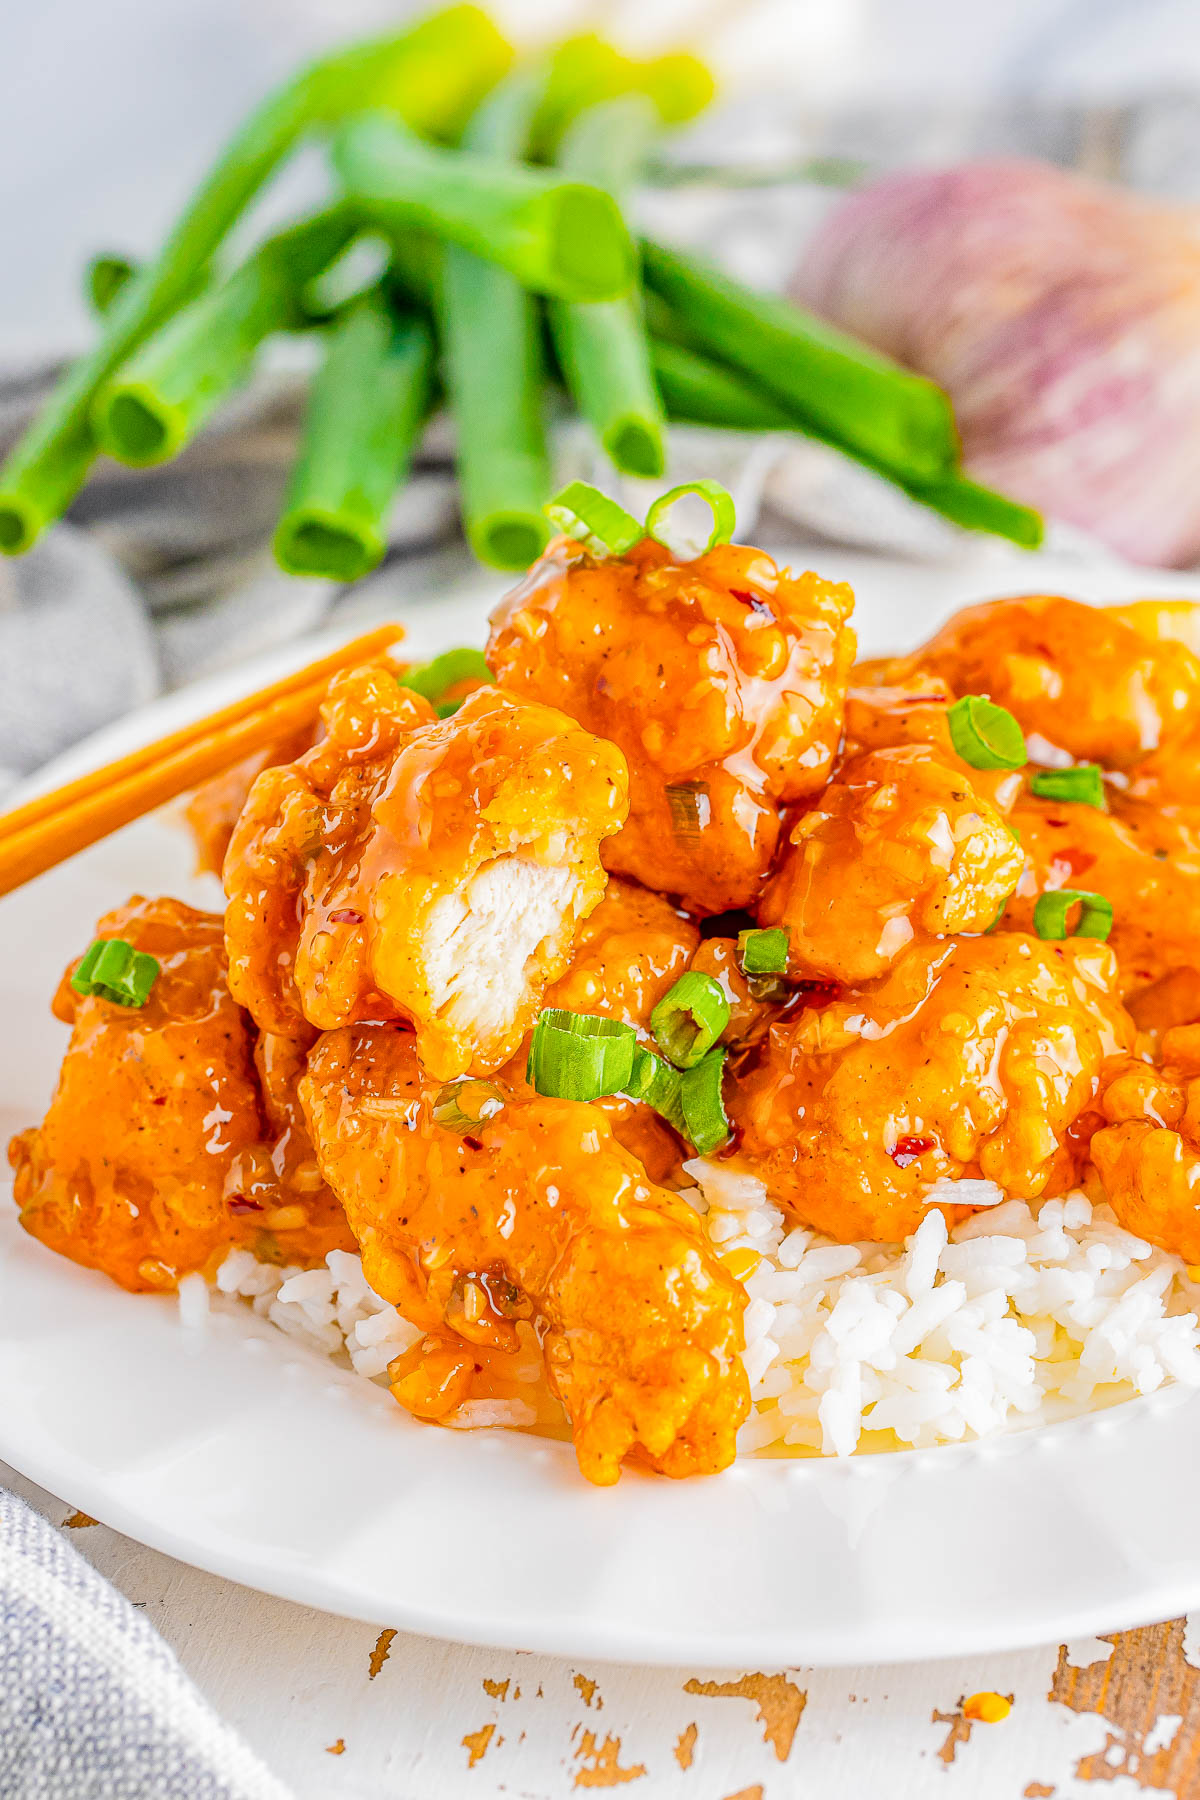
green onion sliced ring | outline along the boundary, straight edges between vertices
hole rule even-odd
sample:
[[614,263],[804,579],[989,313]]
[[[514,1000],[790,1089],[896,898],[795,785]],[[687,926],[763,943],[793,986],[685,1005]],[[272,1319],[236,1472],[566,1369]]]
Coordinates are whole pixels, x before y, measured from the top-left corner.
[[137,1008],[144,1006],[159,974],[161,965],[152,955],[138,951],[126,940],[97,938],[90,945],[70,981],[71,988],[84,997],[94,996],[124,1007]]
[[1037,797],[1061,802],[1082,804],[1104,811],[1106,804],[1102,772],[1099,765],[1088,763],[1067,768],[1038,770],[1030,779],[1030,792]]
[[433,1122],[444,1129],[466,1136],[479,1129],[504,1109],[504,1100],[499,1090],[486,1081],[475,1079],[464,1079],[446,1084],[435,1094],[432,1110]]
[[646,537],[645,527],[615,501],[591,484],[574,480],[543,506],[545,514],[559,530],[583,543],[593,554],[623,556]]
[[696,1066],[712,1048],[727,1027],[730,1015],[730,1004],[719,983],[711,976],[692,970],[685,973],[656,1005],[651,1015],[651,1031],[660,1048],[675,1066],[685,1070]]
[[977,769],[1017,769],[1026,765],[1027,755],[1023,734],[1017,721],[1010,712],[980,695],[967,695],[957,701],[948,709],[947,716],[950,734],[954,749],[965,762]]
[[707,1155],[726,1141],[732,1132],[725,1109],[722,1091],[724,1065],[727,1053],[724,1049],[712,1051],[693,1067],[684,1072],[681,1078],[679,1098],[684,1134],[692,1143],[698,1155]]
[[[1034,929],[1042,940],[1062,940],[1071,935],[1102,940],[1108,939],[1114,920],[1114,911],[1111,901],[1099,893],[1080,890],[1060,889],[1042,893],[1034,906]],[[1073,930],[1068,926],[1069,915],[1077,904],[1080,908],[1079,918]]]
[[787,973],[790,945],[789,934],[785,929],[776,927],[745,930],[738,934],[738,965],[745,976],[777,976]]
[[736,513],[733,498],[726,489],[714,480],[704,479],[678,485],[659,497],[650,507],[645,520],[645,534],[678,554],[679,542],[664,534],[664,523],[668,514],[680,501],[693,496],[703,500],[711,509],[712,525],[708,538],[698,553],[703,554],[722,544],[729,542],[736,527]]
[[494,685],[495,679],[482,652],[476,649],[463,647],[444,652],[427,664],[414,667],[397,676],[399,685],[417,693],[429,700],[441,718],[450,716],[457,711],[462,701],[447,701],[443,698],[451,688],[467,680],[473,680]]
[[540,1095],[576,1101],[589,1101],[626,1091],[632,1076],[636,1036],[633,1027],[616,1020],[549,1007],[541,1012],[532,1034],[526,1072],[527,1083]]

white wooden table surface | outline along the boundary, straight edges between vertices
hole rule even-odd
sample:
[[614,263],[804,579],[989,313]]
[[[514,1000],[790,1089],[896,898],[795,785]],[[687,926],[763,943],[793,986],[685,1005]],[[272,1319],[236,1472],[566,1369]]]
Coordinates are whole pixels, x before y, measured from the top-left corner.
[[[1182,1620],[1064,1646],[896,1668],[699,1671],[569,1663],[524,1653],[472,1649],[333,1618],[196,1571],[93,1522],[0,1464],[0,1484],[8,1485],[69,1534],[72,1544],[140,1608],[169,1642],[204,1695],[302,1800],[562,1800],[590,1789],[627,1788],[631,1800],[1089,1800],[1117,1800],[1149,1790],[1190,1800],[1200,1796],[1200,1637]],[[963,1703],[981,1692],[1011,1700],[1009,1714],[997,1723],[971,1722]]]

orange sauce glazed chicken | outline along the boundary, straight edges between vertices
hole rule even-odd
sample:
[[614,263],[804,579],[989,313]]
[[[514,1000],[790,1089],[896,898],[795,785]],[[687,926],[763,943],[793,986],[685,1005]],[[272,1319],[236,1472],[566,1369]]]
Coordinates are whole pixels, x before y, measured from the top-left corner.
[[1200,1254],[1200,611],[1174,602],[1103,609],[1048,595],[1008,599],[962,612],[913,653],[854,666],[850,590],[726,542],[684,558],[632,526],[610,551],[585,530],[559,540],[493,616],[488,666],[452,693],[382,661],[335,676],[315,730],[212,791],[197,821],[211,857],[228,833],[225,921],[169,901],[133,901],[97,928],[159,968],[143,1004],[98,981],[111,946],[94,946],[55,1004],[73,1034],[47,1119],[12,1145],[22,1223],[48,1244],[134,1288],[171,1288],[186,1271],[213,1272],[232,1245],[302,1266],[353,1244],[370,1283],[421,1334],[387,1369],[392,1394],[416,1418],[453,1424],[531,1354],[541,1371],[536,1428],[569,1430],[587,1478],[609,1484],[627,1461],[677,1477],[726,1467],[749,1408],[743,1324],[752,1254],[710,1239],[698,1180],[755,1177],[789,1219],[840,1242],[900,1243],[936,1207],[955,1223],[981,1180],[1033,1204],[1081,1186],[1132,1231],[1193,1262]]

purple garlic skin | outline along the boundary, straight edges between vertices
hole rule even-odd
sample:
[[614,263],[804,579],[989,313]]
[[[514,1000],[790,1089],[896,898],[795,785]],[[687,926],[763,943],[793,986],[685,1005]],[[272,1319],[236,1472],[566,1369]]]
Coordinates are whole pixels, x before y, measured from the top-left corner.
[[1200,226],[1195,215],[1032,161],[1012,160],[890,175],[849,196],[824,220],[792,284],[793,298],[945,387],[953,400],[970,474],[1062,520],[1087,529],[1117,552],[1142,563],[1178,566],[1200,559]]

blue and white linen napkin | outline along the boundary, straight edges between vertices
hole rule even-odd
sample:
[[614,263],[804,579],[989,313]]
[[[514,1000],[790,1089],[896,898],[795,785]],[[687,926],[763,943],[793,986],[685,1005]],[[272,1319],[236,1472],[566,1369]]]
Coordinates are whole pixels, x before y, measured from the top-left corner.
[[49,1523],[12,1495],[0,1489],[0,1800],[293,1800],[288,1791],[206,1704],[162,1639],[132,1605],[92,1569]]

